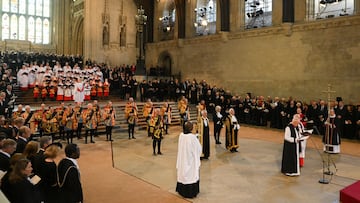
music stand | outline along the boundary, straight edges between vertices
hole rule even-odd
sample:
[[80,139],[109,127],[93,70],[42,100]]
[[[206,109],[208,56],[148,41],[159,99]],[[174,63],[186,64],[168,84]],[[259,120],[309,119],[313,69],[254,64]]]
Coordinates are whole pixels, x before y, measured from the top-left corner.
[[[311,139],[311,136],[310,138],[311,140],[314,145],[316,150],[321,158],[323,167],[321,168],[323,168],[322,173],[323,174],[321,179],[318,182],[322,184],[329,184],[330,182],[329,180],[325,178],[325,175],[327,175],[325,171],[325,168],[326,166],[324,157],[323,157],[318,148],[316,143]],[[319,136],[320,134],[316,126],[314,124],[313,128],[316,132]],[[327,167],[329,172],[330,172],[329,167],[329,163],[328,161]],[[329,157],[328,158],[329,160]]]

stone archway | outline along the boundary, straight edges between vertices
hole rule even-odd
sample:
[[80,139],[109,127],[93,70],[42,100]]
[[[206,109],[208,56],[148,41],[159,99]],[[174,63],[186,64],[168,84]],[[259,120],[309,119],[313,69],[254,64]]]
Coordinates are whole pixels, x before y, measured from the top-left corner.
[[80,18],[76,19],[73,25],[74,29],[73,28],[72,39],[71,50],[73,55],[74,54],[77,55],[77,54],[82,55],[84,54],[84,21],[83,17],[78,17]]
[[172,71],[173,59],[171,55],[168,51],[165,51],[161,53],[158,58],[158,62],[157,67],[158,67],[159,75],[167,76],[171,76],[173,74]]

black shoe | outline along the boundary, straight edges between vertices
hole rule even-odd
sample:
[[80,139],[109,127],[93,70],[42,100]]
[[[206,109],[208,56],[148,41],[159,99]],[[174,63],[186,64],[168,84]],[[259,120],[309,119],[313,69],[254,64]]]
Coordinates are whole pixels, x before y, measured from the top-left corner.
[[128,138],[131,139],[131,137]]
[[95,143],[95,142],[91,140],[91,143]]
[[132,139],[136,139],[133,135]]
[[153,155],[156,156],[156,154],[157,153],[153,152]]
[[156,154],[163,155],[161,154],[163,153],[159,152]]

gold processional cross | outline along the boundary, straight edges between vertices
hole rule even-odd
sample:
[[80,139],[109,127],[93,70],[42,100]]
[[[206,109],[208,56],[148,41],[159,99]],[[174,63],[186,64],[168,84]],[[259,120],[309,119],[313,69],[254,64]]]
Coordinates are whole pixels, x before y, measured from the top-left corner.
[[327,99],[329,100],[327,100],[328,104],[328,112],[329,114],[327,115],[330,115],[330,109],[331,105],[330,107],[331,97],[331,93],[335,93],[337,91],[331,90],[331,84],[328,84],[328,87],[326,91],[323,91],[323,93],[327,93],[328,97]]

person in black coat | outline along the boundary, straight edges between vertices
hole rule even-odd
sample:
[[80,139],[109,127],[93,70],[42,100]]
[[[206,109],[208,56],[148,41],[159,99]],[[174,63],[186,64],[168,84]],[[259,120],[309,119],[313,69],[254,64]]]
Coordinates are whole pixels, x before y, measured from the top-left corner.
[[26,126],[21,126],[23,127],[20,127],[19,131],[19,135],[17,141],[16,140],[17,144],[16,153],[23,153],[23,152],[25,148],[27,143],[28,143],[28,139],[30,138],[31,134],[30,128]]
[[10,167],[10,159],[11,155],[15,152],[16,148],[16,143],[14,140],[10,139],[6,139],[2,141],[2,147],[0,151],[0,170],[4,172],[8,171]]
[[41,202],[40,197],[40,192],[37,186],[33,184],[29,178],[32,172],[32,168],[31,163],[28,159],[24,158],[21,158],[15,163],[12,171],[10,172],[9,177],[9,185],[10,189],[8,191],[7,197],[11,203],[39,203]]
[[216,106],[215,108],[215,112],[213,116],[214,128],[214,136],[216,143],[217,144],[221,144],[220,139],[220,132],[223,126],[223,115],[221,113],[221,108],[220,106]]
[[42,199],[44,202],[55,203],[59,202],[59,190],[57,178],[57,172],[55,160],[57,157],[61,149],[61,145],[58,145],[58,143],[54,143],[47,147],[44,153],[44,155],[45,159],[41,162],[37,172],[39,177],[42,179],[39,183],[39,187],[41,191]]
[[66,159],[61,160],[58,166],[59,185],[60,191],[60,203],[68,203],[83,202],[83,195],[82,188],[80,180],[80,175],[78,165],[76,159],[80,158],[80,151],[79,147],[75,144],[68,144],[65,148]]
[[36,155],[35,155],[34,159],[33,170],[34,174],[39,175],[38,172],[40,168],[41,163],[45,160],[45,156],[44,154],[45,150],[48,146],[52,144],[52,137],[50,136],[42,136],[39,141],[40,143],[40,148]]
[[1,92],[0,95],[0,115],[4,115],[5,116],[7,112],[7,108],[8,108],[6,100],[6,96],[5,92]]

